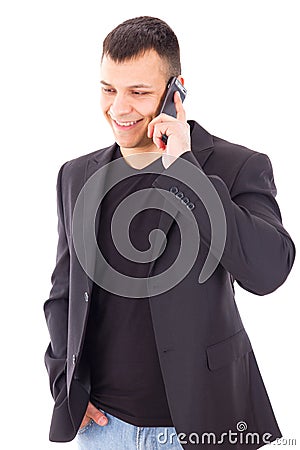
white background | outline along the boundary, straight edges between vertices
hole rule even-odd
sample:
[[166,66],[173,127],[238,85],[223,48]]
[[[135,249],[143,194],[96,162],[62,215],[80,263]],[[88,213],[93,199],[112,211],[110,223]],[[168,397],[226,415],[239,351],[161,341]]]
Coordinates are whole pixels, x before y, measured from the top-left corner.
[[[35,448],[39,449],[76,448],[75,443],[59,444],[47,442],[52,405],[43,356],[49,340],[42,307],[50,292],[50,276],[54,267],[57,241],[56,180],[58,169],[65,161],[101,148],[114,142],[111,133],[101,116],[99,104],[99,63],[102,41],[108,32],[123,20],[140,15],[152,15],[166,20],[176,33],[181,44],[183,72],[189,94],[185,104],[188,116],[196,120],[211,133],[228,140],[268,154],[272,161],[284,225],[299,245],[299,171],[297,162],[299,149],[299,44],[300,40],[298,2],[290,0],[283,1],[170,1],[166,0],[105,2],[98,1],[34,0],[1,2],[0,19],[1,55],[1,134],[1,260],[1,413],[2,439],[9,438],[2,449]],[[296,439],[299,428],[299,295],[298,291],[299,267],[297,261],[286,283],[275,292],[264,297],[258,297],[237,288],[237,302],[246,328],[250,337],[278,422],[286,439]]]

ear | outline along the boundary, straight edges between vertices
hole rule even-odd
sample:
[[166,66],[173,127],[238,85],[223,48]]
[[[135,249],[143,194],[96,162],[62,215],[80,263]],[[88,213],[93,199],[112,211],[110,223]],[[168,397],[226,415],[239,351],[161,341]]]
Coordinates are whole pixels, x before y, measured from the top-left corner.
[[184,77],[183,79],[182,75],[180,75],[177,77],[179,81],[180,81],[183,86],[184,84]]

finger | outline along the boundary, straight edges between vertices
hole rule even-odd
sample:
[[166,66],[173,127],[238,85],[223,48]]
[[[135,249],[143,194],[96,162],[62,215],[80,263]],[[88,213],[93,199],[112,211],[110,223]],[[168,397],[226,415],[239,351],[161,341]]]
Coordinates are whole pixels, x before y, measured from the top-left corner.
[[170,132],[170,123],[168,122],[164,122],[162,123],[157,123],[154,127],[153,134],[152,138],[155,145],[160,149],[166,149],[166,144],[163,142],[162,137],[163,135],[168,136],[169,136]]
[[81,423],[80,428],[81,429],[87,425],[87,424],[92,420],[89,418],[85,415]]
[[107,424],[108,420],[106,416],[100,411],[90,402],[89,402],[86,413],[86,416],[91,419],[96,423],[101,426],[103,426]]
[[160,114],[151,121],[148,125],[148,132],[147,134],[149,138],[151,138],[153,137],[154,129],[156,125],[165,122],[171,121],[175,121],[178,120],[173,117],[164,113],[163,113],[161,114]]
[[186,122],[186,115],[181,98],[179,91],[176,91],[174,94],[174,102],[176,110],[177,116],[177,120],[184,122]]

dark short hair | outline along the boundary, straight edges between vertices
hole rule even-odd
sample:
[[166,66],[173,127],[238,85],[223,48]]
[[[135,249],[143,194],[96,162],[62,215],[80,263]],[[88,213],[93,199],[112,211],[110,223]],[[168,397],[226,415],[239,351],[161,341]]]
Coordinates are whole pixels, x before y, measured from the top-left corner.
[[147,51],[152,49],[156,51],[161,58],[165,60],[168,66],[168,77],[181,75],[180,50],[177,38],[175,34],[168,24],[158,18],[147,16],[141,16],[127,20],[120,24],[108,34],[104,40],[103,45],[102,60],[104,56],[108,56],[114,61],[118,63],[143,55]]

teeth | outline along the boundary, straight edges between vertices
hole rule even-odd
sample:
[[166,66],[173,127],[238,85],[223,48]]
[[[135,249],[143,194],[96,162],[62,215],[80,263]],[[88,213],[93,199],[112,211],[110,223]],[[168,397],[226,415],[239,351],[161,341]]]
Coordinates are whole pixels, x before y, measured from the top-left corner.
[[137,123],[137,121],[129,122],[118,122],[116,119],[115,121],[119,126],[128,127],[126,126],[131,126]]
[[137,123],[139,120],[127,122],[120,122],[114,118],[115,117],[111,114],[110,110],[108,113],[112,120],[114,121],[120,126],[126,127],[131,126]]

